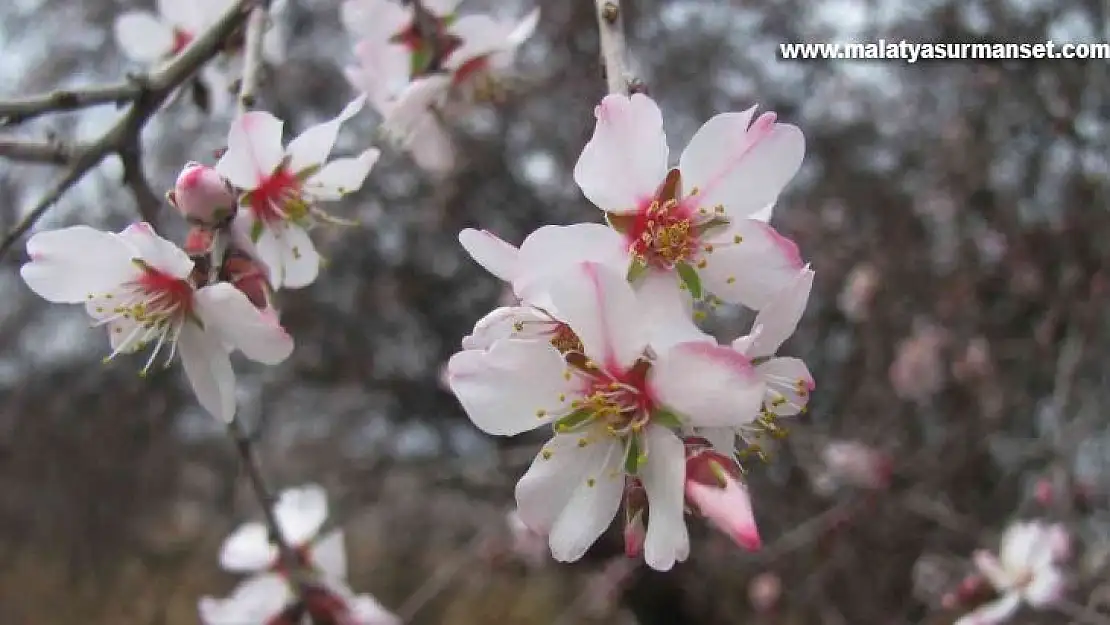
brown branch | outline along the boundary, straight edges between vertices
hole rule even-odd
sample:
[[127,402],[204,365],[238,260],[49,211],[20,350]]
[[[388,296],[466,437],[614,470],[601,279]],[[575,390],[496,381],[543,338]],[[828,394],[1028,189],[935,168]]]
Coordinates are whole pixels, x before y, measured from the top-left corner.
[[241,78],[237,100],[240,114],[250,110],[255,106],[257,98],[257,91],[263,63],[262,58],[264,35],[267,23],[270,0],[258,0],[250,13],[245,37],[243,71]]
[[226,42],[244,22],[248,13],[247,9],[255,4],[255,0],[241,0],[179,55],[156,71],[132,78],[137,90],[130,108],[105,134],[75,155],[68,168],[54,185],[20,222],[0,241],[0,258],[23,236],[71,187],[111,154],[121,155],[139,141],[142,129],[172,93],[194,75],[199,68],[223,50]]
[[81,146],[74,146],[61,141],[53,140],[38,141],[13,137],[0,137],[0,157],[24,162],[63,165],[72,162],[75,154],[79,153],[85,148]]
[[162,205],[163,200],[151,187],[143,170],[141,149],[137,136],[118,152],[123,171],[123,182],[130,190],[136,201],[137,209],[143,220],[157,228],[158,212]]
[[620,0],[595,0],[600,40],[600,49],[604,71],[609,93],[628,94],[642,89],[642,85],[631,70],[624,34],[623,21],[623,13]]
[[122,82],[104,85],[96,85],[75,89],[63,89],[44,94],[0,101],[0,126],[12,126],[48,113],[69,111],[106,104],[121,106],[136,99],[143,90],[141,79],[129,77]]

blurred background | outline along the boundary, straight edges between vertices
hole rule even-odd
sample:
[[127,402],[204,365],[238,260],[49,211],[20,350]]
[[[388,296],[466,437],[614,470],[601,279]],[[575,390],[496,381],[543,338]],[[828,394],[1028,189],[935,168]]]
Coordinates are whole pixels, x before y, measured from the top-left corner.
[[[570,177],[603,90],[592,1],[543,0],[540,30],[519,55],[523,81],[504,105],[476,109],[456,129],[463,158],[452,177],[428,179],[402,154],[388,149],[362,190],[331,211],[362,226],[319,230],[315,238],[330,265],[311,288],[280,293],[283,320],[299,344],[291,360],[273,369],[238,361],[240,409],[256,440],[268,478],[278,488],[318,482],[330,491],[334,524],[348,531],[351,584],[419,625],[628,623],[644,625],[949,623],[984,597],[944,602],[968,571],[971,550],[997,547],[998,534],[1016,517],[1064,521],[1078,542],[1070,600],[1079,605],[1110,601],[1105,571],[1110,551],[1110,419],[1108,132],[1110,67],[1105,60],[917,62],[779,61],[778,43],[889,40],[968,42],[1107,42],[1110,14],[1100,1],[965,0],[628,0],[625,26],[636,67],[663,110],[674,155],[712,114],[758,104],[805,131],[809,149],[802,170],[778,203],[772,223],[798,243],[817,276],[805,320],[781,353],[805,358],[818,383],[809,412],[790,423],[793,435],[748,472],[765,549],[749,554],[695,520],[690,560],[664,575],[622,558],[618,525],[580,563],[564,565],[521,557],[505,522],[515,484],[543,437],[496,440],[475,430],[441,382],[441,367],[477,319],[499,302],[502,286],[466,257],[455,237],[462,227],[480,226],[516,243],[541,224],[599,219]],[[178,366],[140,380],[138,356],[101,364],[107,342],[78,309],[41,302],[17,277],[23,250],[0,259],[0,623],[7,625],[174,625],[194,622],[200,594],[226,595],[236,580],[217,569],[218,544],[236,524],[259,514],[233,449],[219,425],[196,405]],[[110,24],[119,11],[151,4],[105,0],[9,0],[0,6],[0,98],[108,81],[136,69],[116,49]],[[352,55],[333,0],[293,0],[281,18],[289,59],[266,74],[261,105],[286,120],[291,133],[331,117],[354,95],[340,72]],[[151,121],[143,136],[146,172],[157,192],[168,189],[186,159],[212,163],[225,138],[228,114],[205,114],[185,97]],[[116,230],[138,216],[114,158],[90,174],[39,222],[40,229],[82,223]],[[59,173],[56,165],[0,162],[0,231],[9,230]],[[110,106],[42,118],[6,131],[15,136],[77,141],[95,138],[119,114]],[[376,118],[368,112],[351,121],[336,150],[349,155],[375,139]],[[462,9],[523,16],[528,3],[471,0]],[[732,310],[713,325],[728,340],[747,330],[751,314]],[[179,242],[185,226],[167,205],[157,226]],[[1015,623],[1072,623],[1061,614],[1022,612]],[[1073,622],[1108,623],[1108,615]]]

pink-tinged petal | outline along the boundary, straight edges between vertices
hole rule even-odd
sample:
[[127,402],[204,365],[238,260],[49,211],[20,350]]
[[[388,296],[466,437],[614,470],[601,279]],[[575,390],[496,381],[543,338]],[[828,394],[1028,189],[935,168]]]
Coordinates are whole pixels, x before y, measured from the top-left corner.
[[239,349],[250,359],[265,364],[276,365],[288,358],[294,348],[294,341],[277,320],[276,316],[262,311],[255,307],[244,294],[229,283],[223,282],[202,288],[196,292],[195,299],[198,315],[205,324],[205,328],[216,335],[225,343]]
[[661,571],[670,570],[676,562],[684,560],[689,554],[689,538],[684,518],[685,451],[683,442],[675,434],[664,428],[655,426],[647,428],[644,439],[648,462],[640,469],[640,477],[647,494],[649,506],[649,515],[644,550],[645,561],[652,568]]
[[471,350],[455,353],[448,362],[448,383],[469,417],[479,429],[490,434],[511,436],[534,429],[571,410],[570,405],[576,396],[577,378],[566,376],[567,366],[560,353],[547,342],[505,340],[494,343],[487,351]]
[[467,350],[485,350],[498,341],[508,339],[549,341],[554,325],[550,318],[531,307],[501,307],[492,311],[476,323],[472,333],[462,339],[462,349]]
[[340,579],[345,579],[347,572],[347,560],[344,536],[344,532],[340,529],[336,529],[323,536],[312,545],[310,555],[310,560],[317,568],[328,576]]
[[175,183],[171,202],[189,223],[214,226],[235,213],[238,196],[223,177],[212,167],[195,162],[188,162],[181,171]]
[[688,424],[700,427],[740,426],[751,422],[758,414],[763,398],[764,386],[747,358],[732,349],[702,342],[678,344],[661,355],[655,362],[648,375],[649,388],[661,404],[677,412]]
[[550,225],[540,227],[527,236],[520,246],[515,275],[512,281],[517,294],[524,298],[529,289],[529,284],[536,280],[566,271],[583,262],[594,262],[622,275],[626,274],[629,263],[629,256],[622,235],[607,226],[596,223],[581,223],[566,226]]
[[598,444],[579,448],[580,434],[557,434],[544,445],[516,486],[515,497],[520,520],[535,533],[547,537],[574,492],[585,479],[589,466],[582,460],[591,458],[598,449]]
[[354,49],[357,64],[345,68],[344,74],[353,87],[367,95],[369,102],[382,116],[390,111],[394,100],[404,92],[410,82],[411,53],[402,45],[389,43],[389,36],[370,37],[360,40]]
[[460,4],[462,0],[423,0],[423,6],[436,17],[445,17],[453,14]]
[[762,544],[758,531],[747,486],[731,475],[724,473],[726,482],[724,487],[702,484],[693,480],[688,480],[685,485],[685,493],[693,505],[719,530],[730,537],[736,544],[748,550],[758,550]]
[[304,486],[285,490],[280,495],[274,509],[278,525],[285,539],[290,545],[301,546],[305,545],[315,536],[326,520],[328,512],[328,507],[326,491],[320,486],[313,483]]
[[144,11],[131,11],[119,15],[114,22],[114,34],[121,51],[131,60],[142,63],[154,63],[170,53],[174,44],[173,28],[152,14]]
[[533,36],[537,29],[541,12],[539,7],[536,7],[516,24],[508,36],[509,41],[512,46],[518,46]]
[[330,162],[314,175],[307,179],[305,185],[305,191],[314,199],[320,201],[334,201],[358,190],[363,184],[368,174],[381,155],[377,148],[369,148],[356,157],[338,159]]
[[410,126],[403,146],[417,166],[429,174],[440,177],[445,176],[454,170],[458,162],[458,154],[451,135],[435,116],[426,112]]
[[648,273],[636,287],[636,293],[641,305],[642,314],[647,317],[650,330],[650,343],[655,352],[662,352],[680,343],[701,341],[716,343],[715,339],[701,330],[694,321],[693,312],[693,304],[688,291],[679,288],[679,283],[671,273],[653,272]]
[[487,231],[468,228],[459,233],[459,242],[472,259],[494,276],[509,283],[515,278],[519,254],[518,248]]
[[252,577],[241,583],[228,598],[221,599],[206,597],[201,598],[198,605],[201,620],[204,625],[236,625],[268,623],[295,599],[292,590],[283,578],[276,574],[265,574]]
[[758,310],[770,304],[776,294],[793,281],[804,266],[796,245],[765,223],[754,220],[740,220],[707,237],[711,252],[700,252],[699,261],[705,264],[699,268],[699,274],[707,290],[726,302],[740,304]]
[[991,584],[996,590],[1005,591],[1009,589],[1013,582],[1010,576],[1004,568],[1002,564],[995,555],[988,551],[984,550],[977,550],[972,555],[972,561],[976,567]]
[[755,111],[753,107],[747,111],[719,114],[710,119],[697,131],[680,158],[679,167],[682,173],[684,189],[689,192],[697,189],[696,201],[700,207],[710,209],[722,204],[729,218],[738,219],[747,218],[773,204],[785,186],[800,168],[805,149],[805,143],[801,130],[791,125],[776,123],[774,113],[764,113],[749,126]]
[[169,23],[184,30],[195,33],[207,25],[216,21],[222,12],[230,7],[230,3],[225,1],[217,3],[210,0],[195,0],[188,2],[182,2],[178,0],[156,0],[156,4],[159,14]]
[[759,311],[753,324],[753,328],[760,328],[759,332],[754,336],[754,340],[742,351],[751,358],[758,358],[770,356],[776,353],[779,348],[794,332],[804,313],[812,287],[814,272],[807,267],[798,272],[795,278],[773,297],[768,304]]
[[1035,608],[1042,608],[1058,601],[1063,595],[1067,587],[1067,580],[1060,570],[1052,566],[1034,570],[1032,580],[1024,589],[1023,594],[1025,601]]
[[366,102],[366,96],[359,96],[345,106],[335,118],[307,129],[289,143],[285,150],[285,154],[289,157],[288,169],[293,172],[301,172],[311,167],[320,167],[325,163],[336,141],[340,126],[361,111]]
[[807,405],[815,385],[814,380],[803,360],[790,357],[776,357],[763,362],[755,366],[755,372],[763,381],[766,387],[764,405],[769,412],[781,416],[791,416],[800,413]]
[[265,227],[257,243],[257,252],[271,271],[270,279],[275,289],[284,288],[296,289],[308,286],[318,277],[320,265],[320,257],[306,230],[298,225],[288,222],[280,222]]
[[249,522],[240,526],[227,537],[221,547],[219,555],[220,566],[227,571],[237,573],[255,573],[267,570],[278,560],[278,548],[271,543],[266,526],[258,522]]
[[484,14],[471,14],[460,17],[451,27],[451,32],[461,40],[461,45],[450,53],[444,64],[449,70],[457,70],[471,60],[512,47],[508,38],[512,26]]
[[998,599],[985,604],[958,619],[954,625],[994,625],[1008,621],[1017,611],[1021,604],[1021,597],[1015,593],[1008,593]]
[[650,199],[667,174],[669,153],[660,109],[652,99],[642,94],[628,96],[612,94],[605,97],[595,111],[597,121],[593,135],[584,148],[574,170],[574,179],[589,200],[604,211],[625,213],[635,212],[640,203]]
[[279,165],[284,157],[282,142],[283,122],[266,111],[254,111],[243,114],[232,122],[228,137],[227,150],[216,164],[216,169],[235,186],[245,190],[256,189],[261,180],[270,175]]
[[225,423],[230,423],[235,415],[236,406],[234,373],[230,363],[228,352],[215,336],[208,333],[192,322],[186,322],[182,327],[178,343],[178,351],[187,377],[201,406],[215,417]]
[[21,276],[31,290],[48,301],[59,303],[86,303],[90,294],[97,296],[112,292],[122,284],[137,275],[138,269],[130,262],[135,253],[118,235],[93,229],[87,226],[75,226],[66,228],[36,233],[27,241],[27,254],[31,260],[20,268]]
[[553,313],[576,333],[582,344],[586,355],[610,372],[625,371],[642,357],[647,346],[648,331],[635,294],[623,275],[598,263],[584,262],[542,281],[545,285],[542,291],[548,295],[555,309]]
[[118,235],[132,246],[141,260],[154,269],[169,276],[180,279],[188,278],[194,267],[194,263],[185,252],[173,243],[159,236],[150,225],[144,222],[139,222],[129,226]]
[[578,460],[586,470],[580,478],[565,505],[551,528],[549,541],[552,557],[558,562],[571,562],[580,559],[608,527],[616,516],[623,496],[625,480],[622,464],[624,455],[623,450],[617,439],[602,434],[583,447],[579,447]]

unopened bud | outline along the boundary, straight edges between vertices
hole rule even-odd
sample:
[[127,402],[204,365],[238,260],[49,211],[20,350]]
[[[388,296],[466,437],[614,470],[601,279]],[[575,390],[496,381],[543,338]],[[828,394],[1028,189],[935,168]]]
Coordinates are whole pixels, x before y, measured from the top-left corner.
[[258,309],[266,309],[269,305],[271,292],[267,272],[254,261],[247,257],[239,255],[233,255],[226,260],[223,266],[223,277],[244,294]]
[[644,518],[648,503],[646,492],[641,482],[635,478],[629,478],[626,484],[624,505],[625,509],[625,522],[623,535],[625,555],[632,559],[641,556],[646,538],[646,530]]
[[237,197],[231,186],[214,168],[190,161],[182,170],[170,195],[170,201],[191,224],[213,226],[225,221],[233,215],[236,209]]
[[713,525],[742,547],[749,550],[759,549],[761,544],[747,488],[743,481],[740,466],[734,459],[724,455],[703,444],[703,439],[687,439],[687,452],[685,492],[687,502]]

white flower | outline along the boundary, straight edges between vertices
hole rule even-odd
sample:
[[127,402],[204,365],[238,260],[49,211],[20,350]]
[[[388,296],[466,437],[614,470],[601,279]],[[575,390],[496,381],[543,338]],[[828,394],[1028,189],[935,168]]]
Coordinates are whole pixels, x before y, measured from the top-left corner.
[[[115,36],[124,54],[136,62],[152,63],[175,57],[207,29],[217,23],[220,18],[235,5],[235,0],[156,0],[156,12],[138,10],[128,11],[119,15],[114,24]],[[284,43],[278,30],[271,28],[265,33],[263,45],[264,57],[272,63],[282,60]],[[270,9],[271,14],[278,13],[285,2],[274,2]]]
[[521,518],[530,529],[548,535],[552,555],[561,562],[579,559],[612,521],[621,503],[627,475],[636,475],[646,490],[651,511],[644,546],[645,559],[651,567],[665,571],[688,555],[689,543],[683,516],[685,451],[682,441],[671,429],[682,427],[737,427],[756,416],[764,391],[747,358],[735,350],[703,342],[680,343],[658,354],[649,349],[650,329],[638,298],[622,274],[597,263],[584,262],[543,279],[541,291],[549,303],[544,312],[569,330],[560,343],[532,340],[497,340],[487,349],[468,350],[455,354],[448,363],[450,386],[473,422],[486,433],[510,436],[552,423],[556,432],[519,483],[515,492]]
[[305,585],[301,590],[303,599],[299,600],[289,581],[279,575],[270,573],[254,576],[239,584],[228,598],[202,597],[197,605],[203,625],[301,625],[305,615],[314,623],[333,623],[345,625],[401,625],[401,620],[368,594],[357,595],[343,581],[325,578]]
[[1042,608],[1052,604],[1061,598],[1067,586],[1066,577],[1059,565],[1068,557],[1070,539],[1065,529],[1059,524],[1047,524],[1039,521],[1017,522],[1010,526],[1002,537],[998,557],[987,551],[978,551],[973,555],[976,566],[999,593],[1001,597],[980,607],[958,620],[956,625],[990,625],[1008,620],[1019,608],[1023,602],[1034,608]]
[[669,153],[660,110],[654,101],[641,93],[632,96],[608,95],[596,109],[596,128],[574,168],[574,178],[587,198],[605,212],[610,223],[622,234],[634,275],[663,275],[674,288],[683,284],[696,299],[705,291],[726,302],[741,304],[759,310],[803,267],[797,246],[765,223],[770,208],[801,165],[805,142],[797,127],[776,122],[774,113],[765,113],[753,121],[755,109],[715,115],[697,131],[679,159],[678,168],[668,169]]
[[294,343],[274,317],[255,308],[244,294],[227,282],[198,287],[193,261],[176,246],[158,236],[147,223],[137,223],[117,234],[79,226],[37,233],[26,243],[30,261],[21,268],[21,275],[31,289],[50,302],[84,304],[89,315],[108,330],[112,351],[110,359],[121,353],[133,353],[153,343],[154,347],[143,372],[147,372],[160,352],[168,350],[167,364],[177,352],[200,404],[217,418],[229,423],[235,412],[235,380],[228,353],[235,347],[257,363],[278,364],[290,355]]
[[510,22],[479,14],[461,17],[451,27],[449,32],[461,42],[447,56],[443,64],[445,69],[451,73],[451,87],[455,92],[455,98],[467,102],[500,99],[503,89],[503,82],[511,72],[517,48],[534,34],[540,17],[540,11],[537,7],[519,22]]
[[317,207],[318,202],[337,200],[360,187],[379,156],[378,149],[370,148],[356,156],[325,162],[335,143],[340,125],[360,111],[365,99],[360,97],[347,105],[336,118],[308,129],[283,148],[282,143],[283,122],[267,112],[248,112],[233,122],[228,137],[228,149],[216,165],[216,170],[237,187],[246,192],[234,225],[241,233],[246,233],[255,244],[257,253],[270,268],[271,281],[275,288],[300,288],[312,283],[318,275],[320,258],[307,232],[319,220],[332,219]]

